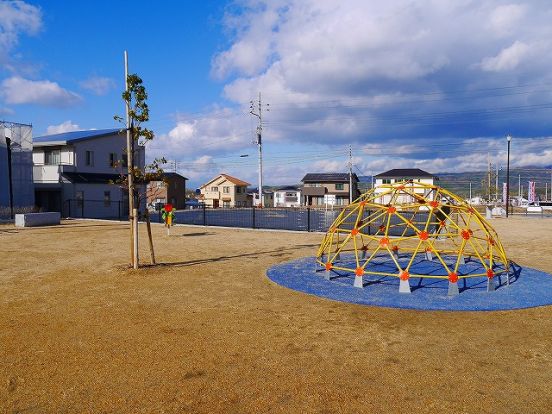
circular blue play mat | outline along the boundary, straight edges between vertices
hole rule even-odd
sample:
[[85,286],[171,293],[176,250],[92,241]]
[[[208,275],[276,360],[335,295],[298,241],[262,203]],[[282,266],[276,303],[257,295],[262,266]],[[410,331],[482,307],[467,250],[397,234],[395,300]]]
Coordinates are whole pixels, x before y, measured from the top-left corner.
[[[458,281],[459,295],[448,295],[449,282],[445,279],[425,279],[412,277],[409,281],[411,293],[399,293],[399,278],[386,276],[363,276],[363,288],[354,287],[355,274],[348,272],[332,269],[329,273],[317,263],[314,257],[307,257],[276,265],[268,269],[267,275],[273,282],[291,289],[329,299],[344,302],[372,306],[425,310],[469,311],[488,311],[518,309],[552,305],[552,275],[541,271],[512,263],[509,274],[496,275],[491,281],[496,289],[488,291],[488,279],[479,277],[462,278]],[[431,262],[421,260],[414,264],[412,273],[429,274],[436,271]],[[461,273],[466,275],[480,273],[479,265],[468,261],[462,265]],[[389,261],[381,260],[373,264],[383,269],[394,265]],[[340,261],[345,263],[356,259],[344,254]]]

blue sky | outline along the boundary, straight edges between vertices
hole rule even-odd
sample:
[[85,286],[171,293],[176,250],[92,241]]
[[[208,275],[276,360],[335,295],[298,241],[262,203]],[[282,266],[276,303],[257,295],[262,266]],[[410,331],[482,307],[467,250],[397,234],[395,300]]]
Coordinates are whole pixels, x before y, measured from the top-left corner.
[[505,162],[505,134],[513,134],[514,166],[551,166],[552,158],[550,132],[552,125],[552,27],[552,6],[546,1],[447,1],[281,0],[262,2],[183,1],[87,2],[48,1],[0,2],[0,119],[33,124],[35,135],[81,129],[114,127],[113,115],[124,113],[120,94],[123,87],[123,49],[129,52],[130,70],[142,76],[148,91],[152,127],[157,137],[147,148],[148,157],[163,156],[177,162],[177,168],[195,186],[219,172],[231,173],[256,185],[256,149],[252,142],[256,121],[249,114],[249,103],[261,91],[271,110],[264,115],[265,184],[296,184],[305,172],[346,171],[349,144],[353,148],[355,172],[363,175],[395,167],[418,167],[432,172],[485,170],[488,158],[502,166]]

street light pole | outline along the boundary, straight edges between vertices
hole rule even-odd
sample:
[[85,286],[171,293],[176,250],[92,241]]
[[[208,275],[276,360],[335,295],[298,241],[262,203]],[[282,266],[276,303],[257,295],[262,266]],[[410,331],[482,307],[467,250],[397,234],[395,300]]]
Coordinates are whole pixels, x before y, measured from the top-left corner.
[[509,134],[507,137],[507,177],[506,198],[506,216],[508,219],[509,213],[509,207],[510,203],[509,203],[510,181],[510,155],[511,137]]

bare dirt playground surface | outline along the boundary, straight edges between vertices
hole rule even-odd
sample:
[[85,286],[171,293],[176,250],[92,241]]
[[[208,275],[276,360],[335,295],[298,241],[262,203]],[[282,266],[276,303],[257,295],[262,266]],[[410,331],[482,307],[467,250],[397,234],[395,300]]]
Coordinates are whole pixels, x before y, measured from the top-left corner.
[[[291,291],[270,282],[264,274],[268,266],[298,257],[314,255],[323,235],[176,226],[169,238],[161,226],[153,226],[157,258],[164,265],[137,270],[127,270],[129,233],[127,224],[72,220],[56,227],[19,229],[4,224],[0,229],[0,413],[142,413],[291,412],[552,413],[552,307],[503,312],[426,312],[368,307],[335,302]],[[492,221],[511,260],[552,273],[552,219],[513,218]],[[148,263],[145,228],[141,227],[142,236],[141,261]]]

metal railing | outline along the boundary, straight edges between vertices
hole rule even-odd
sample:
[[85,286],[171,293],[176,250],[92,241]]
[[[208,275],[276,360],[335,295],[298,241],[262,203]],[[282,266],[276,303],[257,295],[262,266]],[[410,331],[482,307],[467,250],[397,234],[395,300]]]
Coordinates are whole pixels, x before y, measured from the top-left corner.
[[88,218],[105,219],[122,220],[128,218],[128,203],[121,201],[93,200],[80,199],[68,199],[63,203],[62,210],[62,216],[69,218]]

